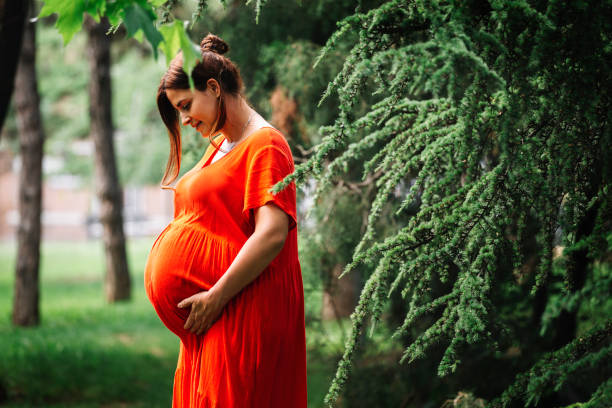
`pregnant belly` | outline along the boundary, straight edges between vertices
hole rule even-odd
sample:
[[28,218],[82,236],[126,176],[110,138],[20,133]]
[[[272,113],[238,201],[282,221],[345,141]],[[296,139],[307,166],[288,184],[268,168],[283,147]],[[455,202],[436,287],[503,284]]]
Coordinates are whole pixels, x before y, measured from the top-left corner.
[[196,293],[210,289],[228,268],[237,253],[234,247],[203,229],[191,226],[170,224],[160,235],[155,242],[149,255],[145,269],[145,286],[147,294],[150,300],[163,323],[179,337],[183,338],[189,334],[182,328],[189,314],[189,309],[178,308],[177,304],[182,300]]

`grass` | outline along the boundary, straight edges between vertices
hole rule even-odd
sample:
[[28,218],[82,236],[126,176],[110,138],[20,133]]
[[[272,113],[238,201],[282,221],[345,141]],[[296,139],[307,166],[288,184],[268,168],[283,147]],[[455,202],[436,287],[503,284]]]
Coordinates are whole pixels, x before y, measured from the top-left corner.
[[[179,340],[162,325],[145,295],[142,272],[153,238],[129,241],[128,252],[133,288],[131,301],[110,305],[104,301],[102,282],[104,262],[101,243],[96,241],[82,242],[44,242],[42,246],[41,267],[41,325],[34,328],[15,328],[10,324],[15,262],[15,243],[0,243],[0,405],[11,407],[170,407],[172,380],[178,354]],[[322,325],[318,322],[315,328],[307,326],[309,407],[322,406],[322,400],[335,370],[335,362],[343,347],[339,328],[335,323]],[[326,345],[322,352],[321,343]]]

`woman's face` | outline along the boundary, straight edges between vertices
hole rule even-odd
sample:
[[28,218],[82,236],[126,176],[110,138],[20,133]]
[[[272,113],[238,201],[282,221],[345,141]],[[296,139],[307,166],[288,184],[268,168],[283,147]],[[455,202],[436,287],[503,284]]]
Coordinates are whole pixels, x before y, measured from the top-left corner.
[[178,111],[180,115],[180,119],[183,126],[190,125],[203,135],[208,135],[217,119],[219,102],[219,89],[217,83],[213,80],[214,83],[209,83],[206,90],[202,91],[195,89],[193,91],[189,89],[166,89],[165,91],[169,100]]

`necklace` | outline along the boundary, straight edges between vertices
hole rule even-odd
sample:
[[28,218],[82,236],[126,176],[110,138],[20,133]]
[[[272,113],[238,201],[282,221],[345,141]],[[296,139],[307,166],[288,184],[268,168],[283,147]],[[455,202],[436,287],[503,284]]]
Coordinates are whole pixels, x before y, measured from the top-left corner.
[[[254,116],[254,112],[251,112],[250,116],[244,125],[241,131],[240,135],[241,139],[237,141],[231,142],[226,137],[223,142],[220,149],[219,149],[213,154],[212,158],[211,164],[218,160],[223,156],[231,151],[236,145],[240,143],[244,140],[243,136],[246,129]],[[222,148],[227,148],[227,151],[226,151]]]
[[235,142],[231,142],[232,147],[238,143],[243,140],[242,138],[247,127],[251,121],[254,115],[254,114],[252,111],[248,119],[245,123],[241,131],[240,138],[241,138],[239,141]]
[[248,119],[245,123],[240,132],[240,138],[238,141],[230,142],[228,139],[227,144],[230,149],[231,149],[239,143],[243,141],[244,132],[249,124],[253,118],[254,115],[252,111],[251,114]]
[[231,142],[226,138],[223,143],[223,145],[228,149],[228,153],[230,151],[238,144],[244,140],[243,136],[245,131],[252,119],[254,115],[254,111],[253,113],[252,111],[248,119],[245,123],[241,131],[240,136],[240,140]]

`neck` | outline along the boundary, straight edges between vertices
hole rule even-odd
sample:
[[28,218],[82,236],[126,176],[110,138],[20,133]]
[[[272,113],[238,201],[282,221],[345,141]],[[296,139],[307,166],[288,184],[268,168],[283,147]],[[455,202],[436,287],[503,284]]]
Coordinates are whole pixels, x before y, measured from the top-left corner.
[[233,96],[229,95],[225,97],[225,102],[227,117],[224,125],[221,131],[229,142],[240,142],[247,134],[245,126],[254,113],[254,111],[252,110],[241,96]]

